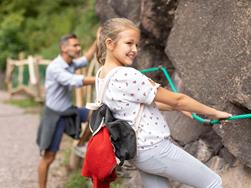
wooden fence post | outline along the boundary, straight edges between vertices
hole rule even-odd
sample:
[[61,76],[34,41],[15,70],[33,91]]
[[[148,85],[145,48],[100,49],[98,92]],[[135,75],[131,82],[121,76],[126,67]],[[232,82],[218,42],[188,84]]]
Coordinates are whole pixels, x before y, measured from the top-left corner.
[[[75,93],[76,102],[76,106],[81,107],[83,107],[87,102],[91,102],[92,99],[93,101],[93,90],[94,86],[86,86],[83,88],[76,88]],[[81,158],[75,154],[74,149],[77,143],[77,141],[74,141],[73,144],[69,161],[69,168],[72,170],[79,168],[82,158]],[[86,76],[95,76],[95,74],[97,70],[100,66],[97,62],[95,58],[90,62],[88,68],[81,69],[81,70],[76,73],[79,74],[83,74]],[[83,131],[88,128],[88,124],[86,123],[84,124],[82,124],[82,129]]]
[[[83,159],[81,158],[75,154],[75,153],[74,149],[78,142],[79,141],[74,140],[72,145],[70,157],[69,162],[69,167],[71,170],[75,170],[75,169],[79,168],[81,160]],[[76,88],[75,91],[75,105],[78,107],[83,107],[84,102],[83,99],[84,88],[80,87],[81,88]],[[86,68],[78,70],[77,69],[76,74],[84,74],[84,72]],[[83,129],[84,129],[83,125],[82,128]]]
[[11,81],[11,75],[14,69],[14,64],[12,64],[12,60],[9,58],[7,58],[6,72],[5,77],[5,83],[7,86],[7,90],[10,91],[11,89],[11,84],[12,86]]
[[39,67],[38,63],[37,58],[35,58],[31,56],[29,56],[28,59],[29,74],[30,82],[34,90],[34,96],[36,101],[42,101],[40,86],[40,82]]

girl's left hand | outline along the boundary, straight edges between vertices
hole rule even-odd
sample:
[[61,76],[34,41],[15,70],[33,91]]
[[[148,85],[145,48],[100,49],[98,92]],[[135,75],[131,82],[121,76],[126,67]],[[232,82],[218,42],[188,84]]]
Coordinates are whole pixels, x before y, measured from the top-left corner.
[[211,119],[219,119],[217,120],[223,119],[221,120],[226,119],[232,116],[232,114],[222,111],[217,110],[215,114],[210,116],[207,116]]

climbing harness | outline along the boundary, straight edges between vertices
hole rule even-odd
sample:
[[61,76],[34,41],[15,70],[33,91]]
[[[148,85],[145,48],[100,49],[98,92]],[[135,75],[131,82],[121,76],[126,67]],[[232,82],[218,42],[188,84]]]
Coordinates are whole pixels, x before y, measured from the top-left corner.
[[[157,67],[154,67],[142,70],[139,71],[143,73],[148,73],[156,71],[162,71],[164,73],[165,77],[167,80],[173,92],[177,93],[177,90],[170,76],[165,67],[161,66]],[[192,115],[193,119],[197,120],[199,122],[213,125],[214,124],[220,124],[220,120],[215,120],[205,119],[201,117],[194,113]],[[234,115],[228,118],[224,119],[225,120],[237,120],[242,119],[251,118],[251,114],[243,114],[241,115]]]

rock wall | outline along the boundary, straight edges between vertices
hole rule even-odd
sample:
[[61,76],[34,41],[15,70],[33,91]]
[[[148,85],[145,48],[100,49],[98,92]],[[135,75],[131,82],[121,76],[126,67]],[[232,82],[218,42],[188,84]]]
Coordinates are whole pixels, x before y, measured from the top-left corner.
[[[140,52],[134,66],[139,69],[147,68],[162,65],[168,68],[179,91],[185,93],[210,106],[236,114],[251,113],[251,1],[247,0],[213,0],[207,1],[201,0],[103,0],[97,0],[96,8],[97,14],[102,22],[109,18],[116,17],[125,17],[134,21],[141,28],[141,35]],[[228,188],[250,188],[251,149],[251,120],[249,119],[228,122],[226,126],[216,125],[212,126],[204,125],[188,118],[177,112],[166,112],[164,114],[170,127],[173,139],[188,151],[212,168],[219,172],[223,178],[223,184]],[[149,75],[163,84],[168,85],[161,73]],[[235,185],[229,176],[235,174],[238,184]],[[173,183],[179,188],[184,185]]]
[[[175,16],[174,25],[168,39],[165,50],[187,89],[192,96],[201,101],[216,108],[229,111],[234,114],[251,113],[250,103],[251,99],[251,60],[250,51],[251,47],[250,43],[251,33],[250,27],[251,15],[251,2],[245,1],[224,0],[220,1],[215,0],[209,1],[199,1],[185,0],[179,2]],[[247,166],[251,167],[251,153],[248,149],[251,142],[251,119],[231,122],[226,126],[214,126],[214,129],[222,139],[224,146],[228,148],[230,152]]]

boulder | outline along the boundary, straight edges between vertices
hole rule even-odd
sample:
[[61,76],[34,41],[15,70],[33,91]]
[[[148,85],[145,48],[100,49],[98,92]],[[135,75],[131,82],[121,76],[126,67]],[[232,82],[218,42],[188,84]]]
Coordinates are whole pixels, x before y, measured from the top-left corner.
[[[209,1],[204,1],[180,0],[176,11],[174,25],[168,39],[165,50],[168,56],[187,88],[188,93],[194,98],[210,106],[236,114],[251,113],[250,103],[251,97],[251,62],[250,52],[251,46],[249,42],[251,38],[250,29],[251,7],[251,3],[247,1],[224,0],[220,1],[215,0]],[[230,122],[222,128],[218,125],[213,126],[217,133],[222,137],[223,143],[234,156],[238,158],[245,164],[251,167],[251,151],[247,149],[251,142],[251,119]]]
[[[194,120],[186,116],[180,112],[175,111],[172,111],[168,112],[163,112],[165,118],[168,124],[171,131],[171,134],[174,140],[176,140],[179,144],[183,145],[187,144],[196,140],[203,134],[205,134],[211,130],[212,128]],[[177,92],[183,93],[187,93],[186,89],[181,79],[177,73],[176,71],[175,71],[172,76],[172,80],[177,90]],[[171,90],[169,86],[168,88]]]
[[140,6],[141,4],[139,0],[125,0],[121,1],[115,0],[97,0],[96,3],[96,13],[100,19],[101,23],[102,23],[108,19],[118,17],[124,17],[129,19],[137,23],[139,22],[140,12]]

